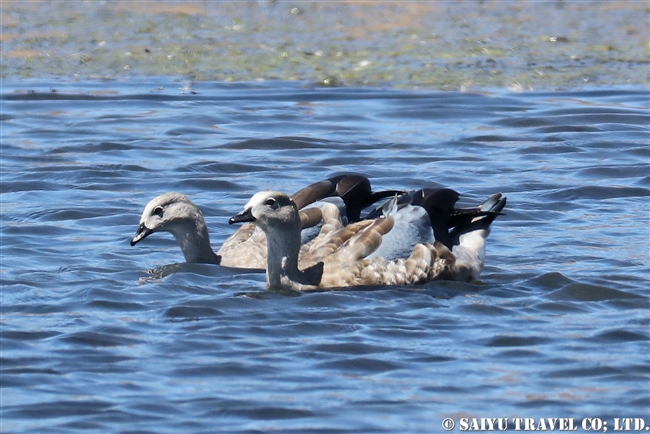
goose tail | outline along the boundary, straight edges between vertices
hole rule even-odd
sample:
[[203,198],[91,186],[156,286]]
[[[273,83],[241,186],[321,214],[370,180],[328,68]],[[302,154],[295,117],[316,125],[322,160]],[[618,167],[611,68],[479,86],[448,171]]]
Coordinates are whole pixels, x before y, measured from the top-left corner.
[[502,212],[508,200],[499,192],[488,197],[479,207],[472,209],[460,209],[455,211],[449,218],[450,236],[453,245],[459,244],[459,239],[462,235],[476,231],[481,231],[485,239],[489,234],[489,229],[491,224],[498,216],[503,214]]
[[483,268],[485,255],[485,241],[489,234],[491,223],[501,214],[507,200],[500,192],[491,196],[471,213],[467,213],[450,232],[453,243],[452,253],[456,256],[455,270],[459,280],[477,280]]

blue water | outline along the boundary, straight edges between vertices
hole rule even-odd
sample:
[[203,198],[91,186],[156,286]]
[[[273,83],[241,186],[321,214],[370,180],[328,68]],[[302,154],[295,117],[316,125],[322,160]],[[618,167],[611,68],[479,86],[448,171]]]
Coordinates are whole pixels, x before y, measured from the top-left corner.
[[[286,83],[184,85],[174,81],[68,83],[4,82],[1,93],[1,267],[1,432],[283,432],[441,432],[444,417],[571,417],[577,421],[597,417],[613,426],[613,418],[650,417],[649,200],[650,196],[649,95],[645,88],[520,93],[469,93],[309,87]],[[369,175],[375,189],[450,186],[462,194],[461,205],[473,205],[498,190],[508,197],[507,215],[494,222],[481,283],[434,282],[421,286],[289,295],[266,291],[264,274],[182,263],[183,257],[170,234],[155,234],[133,248],[129,244],[146,202],[160,193],[177,190],[188,195],[206,214],[215,250],[234,229],[226,223],[256,191],[269,187],[290,192],[344,170]],[[167,278],[146,271],[167,265]]]

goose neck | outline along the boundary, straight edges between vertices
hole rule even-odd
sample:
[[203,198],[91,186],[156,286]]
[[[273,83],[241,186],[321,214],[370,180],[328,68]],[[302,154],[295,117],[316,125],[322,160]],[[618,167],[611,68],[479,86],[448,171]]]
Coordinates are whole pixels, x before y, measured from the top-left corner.
[[187,262],[192,263],[214,263],[218,264],[220,261],[220,257],[214,253],[210,245],[209,233],[206,225],[199,222],[194,223],[189,223],[172,232],[181,249]]
[[271,231],[266,232],[268,249],[267,260],[267,282],[270,287],[281,287],[286,286],[287,280],[294,282],[299,280],[300,272],[298,269],[298,257],[300,249],[300,234],[299,229],[296,231],[285,231],[281,232]]

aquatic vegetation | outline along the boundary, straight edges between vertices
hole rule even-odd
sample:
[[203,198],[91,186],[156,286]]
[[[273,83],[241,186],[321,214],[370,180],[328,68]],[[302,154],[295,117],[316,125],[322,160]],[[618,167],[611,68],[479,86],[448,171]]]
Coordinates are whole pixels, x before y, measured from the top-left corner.
[[478,2],[469,7],[463,2],[376,3],[309,3],[298,6],[277,2],[198,2],[72,2],[61,8],[57,2],[10,2],[2,7],[3,78],[14,77],[105,78],[179,76],[199,81],[299,80],[327,86],[359,85],[453,89],[479,87],[563,88],[587,85],[642,84],[648,83],[648,5],[641,2],[586,3],[582,2]]

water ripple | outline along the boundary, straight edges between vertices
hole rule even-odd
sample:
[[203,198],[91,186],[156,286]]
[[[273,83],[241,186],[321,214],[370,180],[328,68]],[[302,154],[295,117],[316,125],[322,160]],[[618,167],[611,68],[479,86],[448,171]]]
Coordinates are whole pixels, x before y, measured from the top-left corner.
[[[477,416],[647,417],[650,355],[647,227],[650,190],[647,90],[630,89],[482,94],[337,88],[315,89],[292,83],[201,84],[194,93],[180,93],[173,82],[150,91],[126,82],[71,83],[65,91],[49,92],[52,83],[3,83],[1,186],[2,333],[1,338],[2,432],[140,431],[148,432],[433,432],[444,417]],[[175,190],[188,194],[204,211],[215,249],[233,231],[226,221],[259,189],[271,187],[292,192],[312,182],[347,170],[368,174],[375,188],[449,186],[461,192],[461,204],[470,206],[498,190],[509,196],[506,214],[496,221],[488,243],[485,269],[480,283],[437,282],[411,287],[368,287],[306,294],[265,291],[265,274],[185,262],[171,235],[157,233],[135,247],[128,246],[143,207],[154,195]]]

